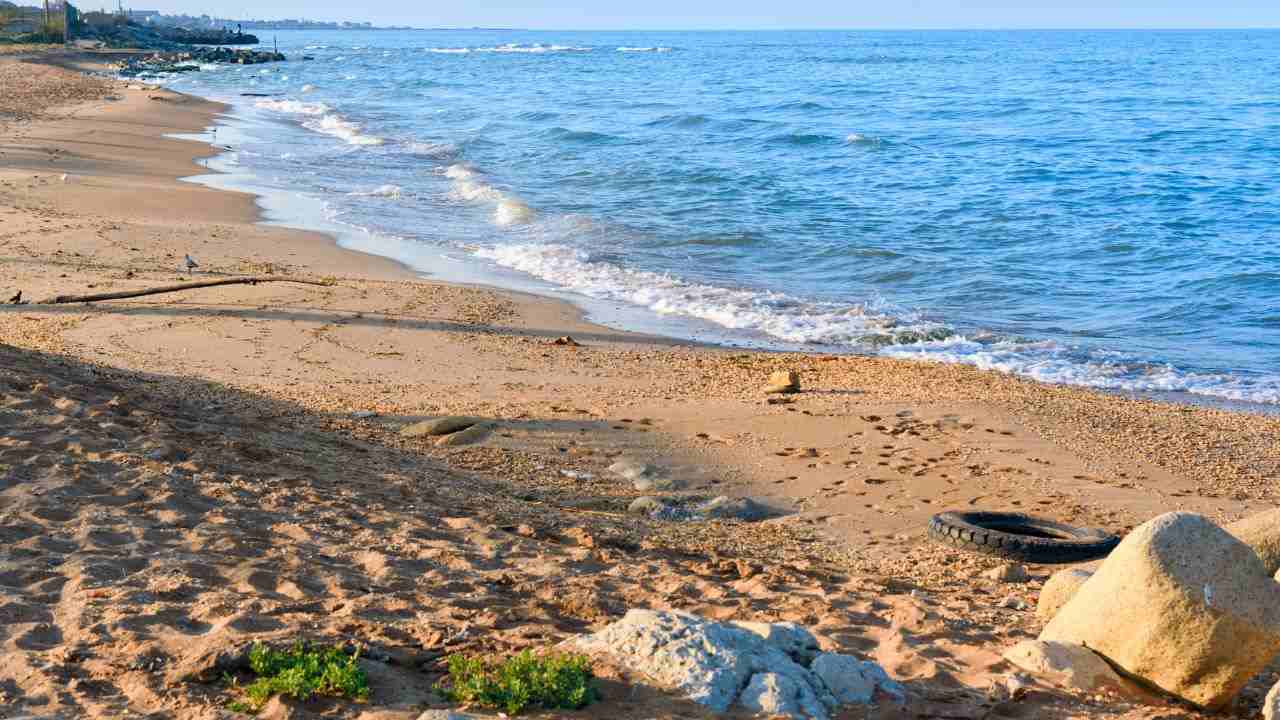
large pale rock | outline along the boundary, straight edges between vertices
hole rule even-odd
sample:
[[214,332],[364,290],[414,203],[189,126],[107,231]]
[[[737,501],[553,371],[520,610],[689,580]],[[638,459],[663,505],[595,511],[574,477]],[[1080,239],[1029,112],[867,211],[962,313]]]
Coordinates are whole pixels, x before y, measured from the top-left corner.
[[[627,666],[717,712],[725,712],[738,700],[742,690],[750,684],[753,692],[742,700],[757,706],[786,708],[781,714],[825,720],[837,703],[819,679],[760,634],[734,625],[714,622],[689,613],[632,609],[622,619],[593,634],[569,641],[584,652],[609,654]],[[792,648],[791,632],[767,633]]]
[[1027,640],[1016,645],[1003,655],[1006,660],[1032,675],[1043,678],[1069,689],[1090,693],[1103,689],[1122,689],[1126,684],[1112,668],[1097,654],[1081,645],[1033,640]]
[[449,435],[473,426],[480,422],[478,418],[462,416],[447,416],[413,424],[400,430],[400,435],[409,438]]
[[1039,639],[1084,645],[1105,657],[1112,665],[1164,691],[1211,710],[1224,705],[1280,652],[1280,588],[1251,548],[1202,516],[1188,513],[1170,513],[1151,520],[1132,532],[1046,626]]
[[1264,720],[1280,720],[1280,682],[1279,682],[1271,688],[1264,700],[1262,711]]
[[813,660],[810,670],[822,680],[838,702],[846,704],[866,704],[872,701],[877,685],[876,678],[864,673],[863,662],[851,656],[831,653],[823,653]]
[[1076,593],[1087,580],[1092,577],[1093,572],[1076,568],[1071,568],[1054,573],[1046,582],[1040,592],[1036,607],[1036,616],[1042,620],[1047,621],[1053,618],[1059,611]]
[[809,630],[800,625],[790,622],[771,623],[748,621],[736,621],[731,624],[759,636],[767,643],[781,650],[798,664],[808,667],[821,652],[817,640]]
[[777,716],[785,716],[795,718],[828,718],[828,709],[820,701],[811,685],[802,681],[798,681],[794,676],[776,673],[758,673],[753,675],[747,685],[739,695],[738,704],[747,710],[770,717]]
[[456,447],[473,444],[481,441],[488,437],[492,428],[489,424],[473,424],[464,429],[438,438],[434,443],[439,447]]
[[764,391],[766,394],[789,393],[795,393],[800,391],[800,377],[798,373],[794,371],[777,371],[770,375],[768,384]]
[[1225,526],[1225,530],[1253,549],[1260,559],[1269,574],[1275,575],[1280,569],[1280,507],[1262,513],[1256,514]]

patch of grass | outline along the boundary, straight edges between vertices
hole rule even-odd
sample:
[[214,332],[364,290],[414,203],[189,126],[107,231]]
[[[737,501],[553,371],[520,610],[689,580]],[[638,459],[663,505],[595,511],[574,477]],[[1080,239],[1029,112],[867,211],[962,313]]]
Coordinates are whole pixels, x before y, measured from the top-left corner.
[[448,683],[437,684],[437,690],[452,702],[502,710],[515,716],[527,708],[576,710],[583,707],[597,699],[596,691],[591,682],[593,677],[589,659],[580,655],[553,653],[539,656],[527,650],[503,660],[455,655],[448,657]]
[[244,697],[229,704],[228,709],[238,712],[257,713],[274,695],[283,695],[304,701],[316,694],[361,700],[368,699],[367,676],[357,663],[358,653],[346,654],[340,648],[311,646],[300,641],[287,650],[277,650],[256,642],[249,655],[250,667],[257,678],[241,688]]

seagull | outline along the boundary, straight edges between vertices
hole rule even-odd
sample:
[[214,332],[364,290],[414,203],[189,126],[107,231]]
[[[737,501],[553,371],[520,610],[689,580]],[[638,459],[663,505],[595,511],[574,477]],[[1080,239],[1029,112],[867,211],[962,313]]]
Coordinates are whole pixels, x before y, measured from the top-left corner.
[[184,256],[185,266],[190,275],[194,269],[199,267],[199,265],[188,253]]
[[7,301],[12,304],[21,304],[22,292],[20,289],[16,294]]

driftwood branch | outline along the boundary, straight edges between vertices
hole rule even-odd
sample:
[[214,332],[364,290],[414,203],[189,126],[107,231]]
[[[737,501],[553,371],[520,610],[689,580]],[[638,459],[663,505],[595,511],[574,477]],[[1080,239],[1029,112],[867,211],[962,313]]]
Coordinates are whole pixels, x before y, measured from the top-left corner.
[[243,284],[254,285],[271,282],[285,282],[329,287],[335,283],[328,281],[320,281],[288,277],[244,277],[178,284],[137,290],[87,295],[60,295],[37,302],[31,303],[37,305],[84,303],[131,298],[218,286]]

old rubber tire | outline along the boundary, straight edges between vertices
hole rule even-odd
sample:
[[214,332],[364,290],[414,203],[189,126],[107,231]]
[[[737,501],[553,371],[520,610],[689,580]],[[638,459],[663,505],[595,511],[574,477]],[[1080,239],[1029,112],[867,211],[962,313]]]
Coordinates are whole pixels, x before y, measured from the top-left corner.
[[1084,562],[1106,557],[1119,542],[1119,538],[1098,530],[1078,528],[1018,513],[982,512],[943,512],[932,517],[929,526],[929,535],[933,540],[963,550],[1034,564],[1062,564]]

